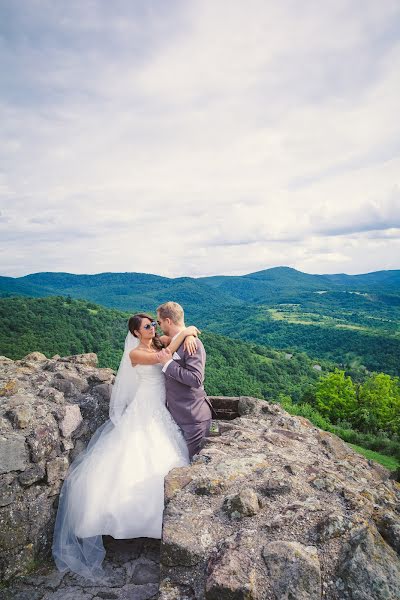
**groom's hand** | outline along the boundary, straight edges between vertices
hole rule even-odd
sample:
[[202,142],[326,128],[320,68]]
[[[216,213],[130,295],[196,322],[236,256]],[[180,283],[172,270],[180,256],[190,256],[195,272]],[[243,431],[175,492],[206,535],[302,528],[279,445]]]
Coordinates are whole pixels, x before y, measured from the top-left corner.
[[167,363],[172,357],[172,355],[168,348],[164,348],[159,352],[157,354],[159,362],[163,365]]

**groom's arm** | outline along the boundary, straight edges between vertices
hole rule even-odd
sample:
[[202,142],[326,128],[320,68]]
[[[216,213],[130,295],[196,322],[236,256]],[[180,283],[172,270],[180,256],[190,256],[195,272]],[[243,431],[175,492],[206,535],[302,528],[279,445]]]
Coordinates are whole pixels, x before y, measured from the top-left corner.
[[185,351],[185,367],[181,366],[176,360],[171,360],[167,365],[166,363],[164,372],[166,376],[172,378],[188,387],[199,388],[203,385],[204,381],[205,359],[205,352],[203,344],[199,343],[195,354],[190,355]]

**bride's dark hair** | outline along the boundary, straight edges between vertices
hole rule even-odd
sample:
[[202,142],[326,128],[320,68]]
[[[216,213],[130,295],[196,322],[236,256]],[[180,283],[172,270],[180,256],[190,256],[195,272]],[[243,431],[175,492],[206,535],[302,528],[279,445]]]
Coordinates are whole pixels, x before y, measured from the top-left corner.
[[[149,315],[144,313],[139,313],[130,317],[128,323],[128,328],[134,337],[137,337],[135,331],[138,331],[144,318],[148,319],[151,321],[155,320]],[[156,330],[155,335],[152,341],[153,345],[157,350],[161,350],[164,346],[159,337]]]

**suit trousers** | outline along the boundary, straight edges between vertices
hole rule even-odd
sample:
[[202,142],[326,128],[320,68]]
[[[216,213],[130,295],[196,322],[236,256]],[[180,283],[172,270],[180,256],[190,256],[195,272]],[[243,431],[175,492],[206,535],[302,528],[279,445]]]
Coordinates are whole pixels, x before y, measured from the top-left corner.
[[209,430],[211,422],[211,418],[207,420],[202,422],[187,424],[181,424],[180,427],[183,432],[184,437],[189,451],[189,457],[190,459],[196,454],[200,451],[204,444],[204,440]]

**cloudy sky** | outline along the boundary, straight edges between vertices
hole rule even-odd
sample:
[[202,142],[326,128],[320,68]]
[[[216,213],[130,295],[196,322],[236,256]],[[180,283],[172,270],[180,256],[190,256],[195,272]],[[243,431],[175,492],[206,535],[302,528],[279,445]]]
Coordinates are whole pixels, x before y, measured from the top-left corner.
[[18,276],[41,271],[84,273],[138,271],[175,277],[180,275],[241,274],[284,264],[309,273],[361,272],[400,268],[400,6],[399,0],[247,0],[0,0],[0,275]]

